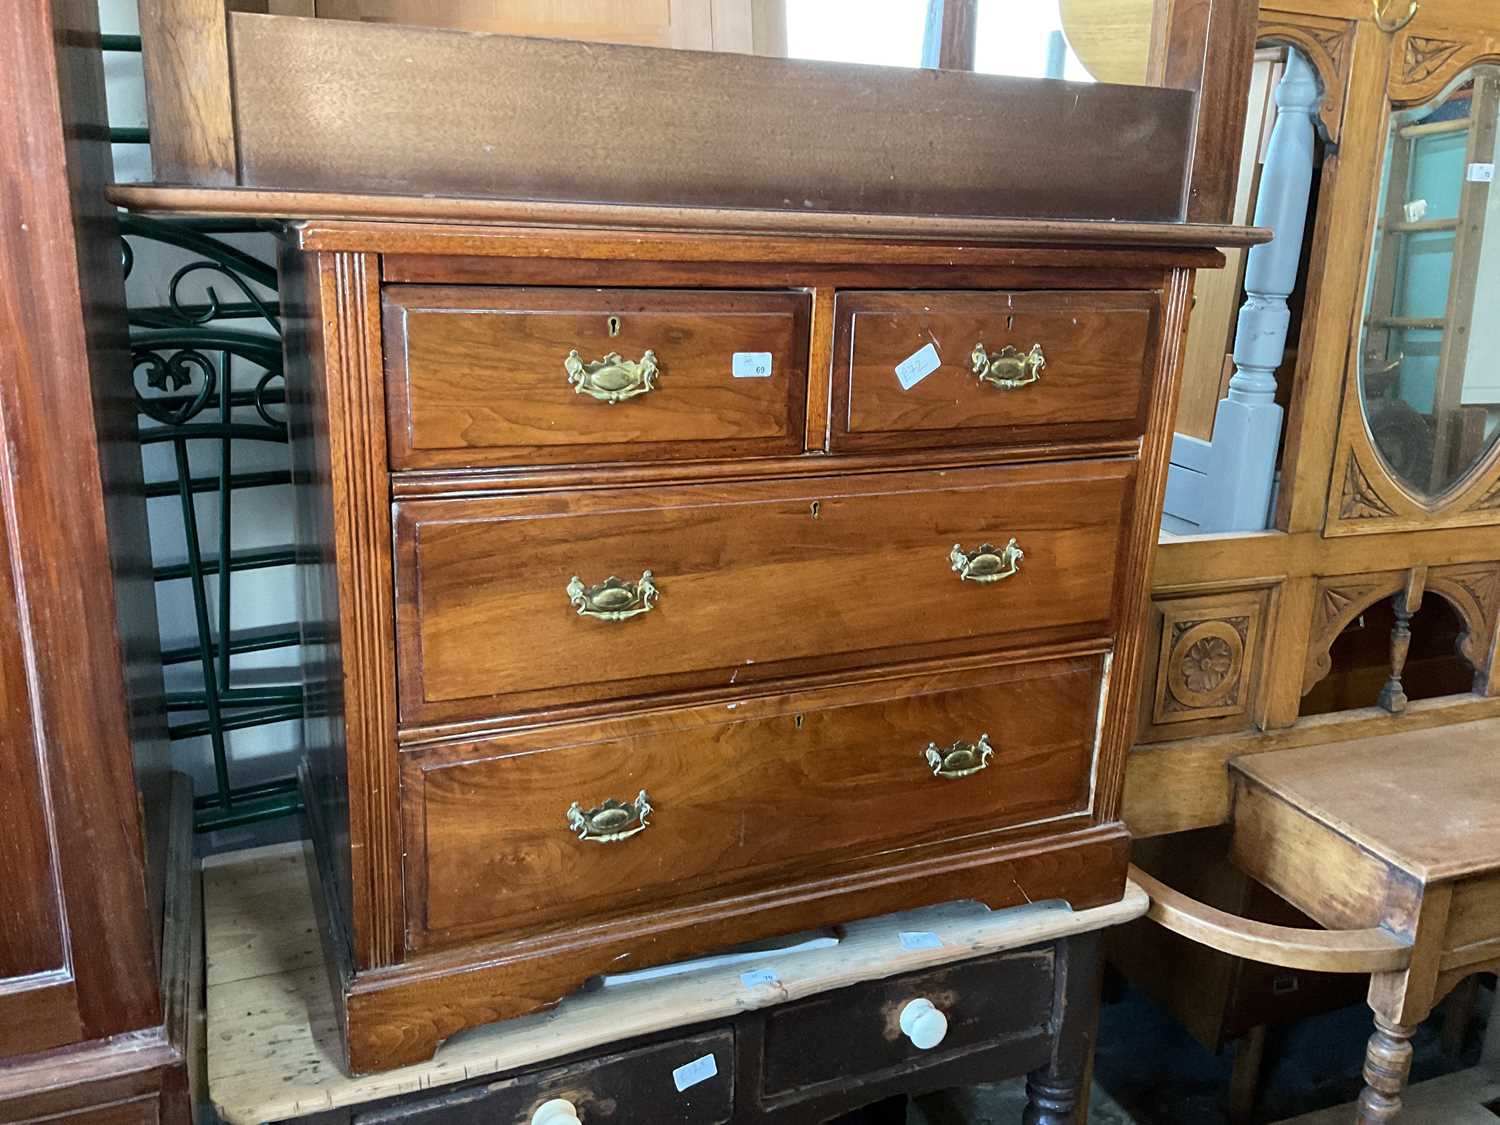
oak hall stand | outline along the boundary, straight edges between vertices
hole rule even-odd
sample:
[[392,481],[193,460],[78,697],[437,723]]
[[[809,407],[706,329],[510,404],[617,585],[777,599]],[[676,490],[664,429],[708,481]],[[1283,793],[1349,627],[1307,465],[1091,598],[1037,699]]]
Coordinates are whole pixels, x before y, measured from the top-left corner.
[[[362,1078],[344,1076],[333,1000],[324,968],[303,844],[296,843],[213,857],[204,862],[209,1097],[229,1125],[269,1122],[477,1122],[530,1125],[549,1104],[557,1125],[598,1120],[634,1125],[820,1121],[887,1097],[993,1080],[1030,1071],[1028,1125],[1071,1123],[1092,1044],[1099,930],[1141,916],[1147,899],[1132,885],[1118,903],[1076,913],[1054,902],[990,914],[975,904],[954,904],[842,926],[840,945],[578,994],[550,1012],[476,1029],[450,1041],[428,1062]],[[683,1090],[672,1076],[688,1065]]]
[[[1367,839],[1389,845],[1414,826],[1448,819],[1447,788],[1483,766],[1500,737],[1493,725],[1500,713],[1500,448],[1471,441],[1484,387],[1470,384],[1461,410],[1445,410],[1447,376],[1458,377],[1451,339],[1483,330],[1494,290],[1477,282],[1466,247],[1491,182],[1494,68],[1500,61],[1500,8],[1457,0],[1265,0],[1259,6],[1258,44],[1296,50],[1316,84],[1317,188],[1303,256],[1307,293],[1278,378],[1286,411],[1277,500],[1262,531],[1163,536],[1155,556],[1140,723],[1127,774],[1124,815],[1136,838],[1231,825],[1235,861],[1313,917],[1347,932],[1327,934],[1247,925],[1145,880],[1156,917],[1216,948],[1279,965],[1376,974],[1371,1000],[1380,1024],[1371,1043],[1365,1105],[1345,1118],[1379,1123],[1395,1118],[1406,1055],[1403,1038],[1457,975],[1489,962],[1477,952],[1498,934],[1493,911],[1464,910],[1473,949],[1448,948],[1454,915],[1434,926],[1456,877],[1412,862],[1410,851],[1351,845],[1357,866],[1301,862],[1296,872],[1276,868],[1278,858],[1325,846],[1376,807],[1387,817]],[[1467,667],[1448,695],[1417,699],[1422,669],[1407,660],[1423,611],[1441,602],[1461,621],[1458,652]],[[1457,234],[1446,302],[1394,301],[1384,254]],[[1336,647],[1371,610],[1390,614],[1372,647],[1389,656],[1358,682],[1365,706],[1318,714],[1309,694],[1350,671],[1335,660]],[[1456,167],[1443,196],[1401,174],[1411,142],[1450,137]],[[1471,824],[1446,847],[1472,862],[1459,883],[1488,880],[1486,830]],[[1469,752],[1450,759],[1452,777],[1398,770],[1400,756],[1444,758],[1461,737]],[[1404,886],[1411,916],[1374,909],[1375,886]],[[1394,430],[1429,441],[1431,463],[1405,463]],[[1428,403],[1416,391],[1421,357],[1446,376]],[[1338,766],[1316,787],[1300,775],[1302,757]],[[1223,354],[1184,377],[1219,382]],[[1398,803],[1375,802],[1381,777],[1404,795]],[[1494,785],[1469,795],[1495,802]]]

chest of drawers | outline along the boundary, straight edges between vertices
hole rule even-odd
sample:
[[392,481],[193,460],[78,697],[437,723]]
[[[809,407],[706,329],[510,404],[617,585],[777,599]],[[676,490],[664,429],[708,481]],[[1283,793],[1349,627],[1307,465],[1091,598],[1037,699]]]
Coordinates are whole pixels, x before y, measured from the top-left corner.
[[597,224],[568,228],[309,221],[291,230],[283,261],[309,694],[307,790],[350,1068],[362,1072],[420,1059],[461,1028],[543,1009],[599,973],[646,966],[789,932],[952,899],[975,899],[997,908],[1050,898],[1089,908],[1122,894],[1129,841],[1117,816],[1179,357],[1194,269],[1222,264],[1214,244],[1238,233],[1183,225],[840,220],[836,230],[649,230],[601,212]]

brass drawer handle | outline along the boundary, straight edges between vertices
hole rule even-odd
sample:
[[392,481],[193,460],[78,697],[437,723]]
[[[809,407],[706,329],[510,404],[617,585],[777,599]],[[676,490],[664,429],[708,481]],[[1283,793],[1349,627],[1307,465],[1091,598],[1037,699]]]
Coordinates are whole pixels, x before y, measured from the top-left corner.
[[645,570],[637,582],[629,582],[612,575],[603,582],[586,588],[579,576],[573,576],[566,589],[567,596],[579,615],[609,621],[621,621],[649,612],[655,605],[661,593],[653,583],[651,570]]
[[630,361],[622,358],[619,353],[611,352],[599,360],[587,364],[583,361],[578,351],[574,348],[563,361],[569,384],[574,387],[575,392],[612,404],[655,390],[659,369],[653,350],[647,350],[639,361]]
[[960,544],[955,544],[949,556],[953,571],[958,573],[961,580],[982,583],[994,583],[1017,574],[1025,553],[1019,548],[1016,538],[1012,537],[1003,549],[998,549],[986,542],[972,552],[964,552]]
[[648,817],[654,811],[643,788],[629,806],[610,798],[595,808],[585,811],[577,801],[572,803],[566,813],[568,826],[581,840],[604,844],[625,840],[649,827]]
[[1034,344],[1029,352],[1021,353],[1014,346],[1006,345],[991,356],[982,342],[976,344],[971,355],[971,371],[981,382],[1005,390],[1021,388],[1038,382],[1046,365],[1046,361],[1040,344]]
[[981,734],[978,740],[973,743],[958,741],[945,751],[940,749],[936,743],[929,743],[924,752],[924,756],[934,776],[947,779],[955,779],[969,776],[986,768],[993,751],[986,734]]

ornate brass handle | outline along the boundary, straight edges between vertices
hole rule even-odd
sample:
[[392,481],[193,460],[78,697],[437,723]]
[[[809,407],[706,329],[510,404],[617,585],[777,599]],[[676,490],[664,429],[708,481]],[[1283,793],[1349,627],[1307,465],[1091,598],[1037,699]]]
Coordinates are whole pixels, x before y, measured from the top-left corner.
[[969,776],[986,768],[993,751],[986,734],[982,734],[975,743],[957,741],[946,751],[940,749],[936,743],[929,743],[924,752],[924,756],[934,776],[947,779],[955,779]]
[[584,811],[576,800],[567,810],[566,817],[569,828],[582,840],[604,844],[625,840],[649,827],[648,817],[654,811],[643,788],[629,806],[610,798],[597,807]]
[[1040,344],[1034,344],[1029,352],[1023,353],[1008,344],[992,355],[982,342],[976,344],[971,355],[971,370],[980,382],[1003,389],[1017,389],[1038,382],[1046,365],[1046,361]]
[[624,360],[618,353],[610,352],[601,359],[590,363],[585,363],[576,349],[570,351],[563,363],[570,383],[576,392],[612,404],[655,390],[659,369],[654,351],[647,350],[639,361]]
[[651,611],[661,594],[652,581],[652,573],[648,568],[637,582],[629,582],[613,575],[597,585],[586,587],[578,576],[573,576],[566,588],[567,596],[579,615],[609,621],[621,621]]
[[986,542],[972,552],[964,552],[960,544],[955,544],[949,556],[953,571],[958,573],[961,580],[982,583],[994,583],[1017,574],[1025,553],[1019,548],[1015,538],[1011,538],[1003,549],[998,549]]

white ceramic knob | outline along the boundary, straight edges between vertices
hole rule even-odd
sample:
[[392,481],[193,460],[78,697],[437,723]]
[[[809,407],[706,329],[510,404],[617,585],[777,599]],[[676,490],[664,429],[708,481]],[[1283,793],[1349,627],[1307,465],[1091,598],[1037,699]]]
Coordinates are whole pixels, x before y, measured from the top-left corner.
[[929,1050],[939,1045],[945,1037],[948,1025],[945,1015],[928,1000],[922,998],[911,1001],[901,1010],[899,1021],[901,1030],[918,1049]]
[[529,1125],[569,1125],[580,1122],[577,1110],[573,1103],[567,1099],[557,1098],[543,1103],[533,1114]]

